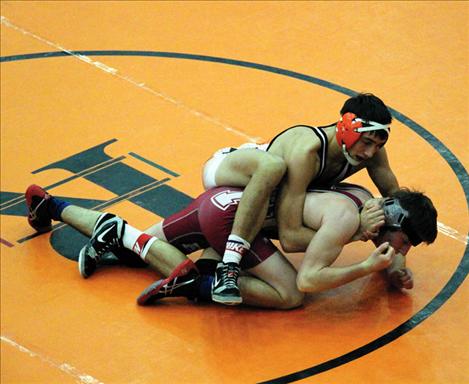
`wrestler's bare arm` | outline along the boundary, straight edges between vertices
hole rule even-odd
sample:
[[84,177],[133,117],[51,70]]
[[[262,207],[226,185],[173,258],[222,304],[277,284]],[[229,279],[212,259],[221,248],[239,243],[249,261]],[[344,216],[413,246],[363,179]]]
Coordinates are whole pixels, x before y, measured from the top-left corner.
[[358,219],[356,214],[350,213],[341,214],[340,221],[332,217],[324,222],[307,248],[303,262],[299,270],[297,278],[297,285],[299,290],[303,292],[318,292],[337,287],[374,272],[386,268],[391,264],[394,254],[394,250],[385,243],[381,245],[372,252],[369,257],[361,262],[347,266],[337,267],[332,265],[340,254],[344,246],[358,229]]
[[278,225],[279,239],[283,249],[287,252],[296,252],[303,251],[310,242],[314,232],[303,225],[303,209],[305,201],[307,187],[311,180],[317,172],[318,166],[318,159],[315,146],[309,144],[305,145],[297,145],[295,150],[285,156],[285,160],[287,165],[287,173],[281,185],[277,203],[277,210],[276,214]]
[[378,189],[382,196],[388,196],[399,189],[399,185],[396,177],[390,167],[385,148],[381,148],[372,159],[370,159],[367,165],[367,170],[370,177]]

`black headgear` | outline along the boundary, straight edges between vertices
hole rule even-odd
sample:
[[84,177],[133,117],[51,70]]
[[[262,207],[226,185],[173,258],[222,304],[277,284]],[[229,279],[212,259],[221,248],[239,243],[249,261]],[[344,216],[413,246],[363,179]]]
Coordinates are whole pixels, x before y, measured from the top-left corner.
[[413,229],[409,220],[409,215],[408,211],[403,208],[400,204],[398,200],[394,198],[387,198],[384,202],[383,207],[385,218],[385,223],[383,229],[397,230],[401,230],[408,236],[410,243],[414,246],[416,246],[422,242],[421,238]]

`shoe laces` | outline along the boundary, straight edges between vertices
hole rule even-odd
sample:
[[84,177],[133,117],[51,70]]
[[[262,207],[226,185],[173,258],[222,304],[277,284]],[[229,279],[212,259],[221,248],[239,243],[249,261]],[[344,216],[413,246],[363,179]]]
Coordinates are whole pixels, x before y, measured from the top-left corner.
[[222,277],[224,285],[229,288],[236,288],[237,286],[237,282],[239,274],[239,267],[237,264],[233,263],[228,263],[224,265],[224,268]]
[[106,253],[112,251],[120,246],[119,241],[119,240],[115,238],[111,239],[113,240],[107,241],[102,247],[101,246],[97,252],[95,248],[95,252],[96,252],[95,258],[98,260]]
[[33,209],[30,208],[29,213],[30,217],[32,220],[36,220],[37,218],[37,212],[40,207],[46,202],[47,198],[45,197],[36,205],[37,206]]

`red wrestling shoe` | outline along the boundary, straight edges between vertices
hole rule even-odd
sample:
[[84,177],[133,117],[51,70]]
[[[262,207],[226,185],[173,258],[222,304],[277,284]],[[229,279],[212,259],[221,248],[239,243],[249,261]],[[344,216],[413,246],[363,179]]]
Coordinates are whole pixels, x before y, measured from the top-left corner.
[[189,299],[193,299],[197,296],[200,277],[199,271],[193,262],[189,258],[176,267],[169,277],[157,281],[148,286],[139,296],[137,299],[137,303],[143,306],[151,304],[158,300],[168,297],[186,297]]
[[48,201],[51,197],[44,189],[37,185],[33,184],[28,187],[25,193],[26,202],[28,210],[28,222],[37,232],[42,233],[50,231],[52,227],[52,222],[51,217],[47,208],[48,206]]

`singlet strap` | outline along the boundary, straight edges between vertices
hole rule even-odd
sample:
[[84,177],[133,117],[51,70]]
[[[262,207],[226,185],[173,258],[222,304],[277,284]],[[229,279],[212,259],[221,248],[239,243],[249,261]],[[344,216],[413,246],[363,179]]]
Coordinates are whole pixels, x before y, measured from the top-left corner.
[[359,210],[362,208],[363,204],[363,202],[357,197],[353,194],[349,192],[344,190],[341,190],[337,192],[339,192],[351,199],[356,205]]
[[321,146],[320,150],[318,154],[319,155],[320,167],[315,179],[319,178],[323,173],[326,167],[327,160],[328,144],[328,139],[326,134],[321,128],[315,127],[310,127],[317,136],[321,142]]
[[341,194],[347,197],[352,200],[359,210],[363,207],[364,201],[357,196],[353,191],[359,190],[363,193],[367,194],[368,198],[372,198],[373,194],[367,189],[362,186],[354,184],[348,183],[340,183],[327,187],[322,187],[308,188],[307,192],[313,192],[320,193],[329,192],[333,192]]

